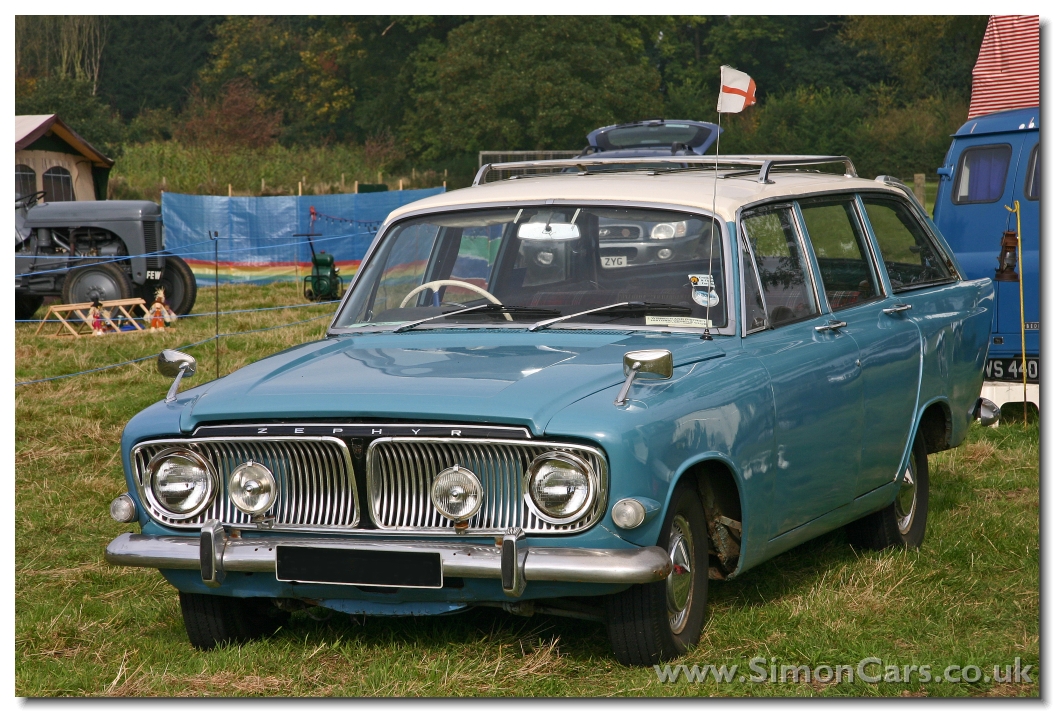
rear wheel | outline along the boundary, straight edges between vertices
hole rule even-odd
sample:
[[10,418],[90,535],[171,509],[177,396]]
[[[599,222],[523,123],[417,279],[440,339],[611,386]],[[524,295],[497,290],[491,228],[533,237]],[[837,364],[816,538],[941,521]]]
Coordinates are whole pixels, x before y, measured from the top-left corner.
[[239,644],[271,635],[288,622],[289,613],[276,607],[270,598],[239,598],[217,595],[179,592],[180,604],[186,630],[191,643],[194,647],[207,650],[223,644]]
[[[158,285],[164,288],[167,302],[176,314],[182,316],[190,313],[195,303],[197,292],[196,279],[191,269],[183,259],[174,255],[165,255],[165,268],[161,279]],[[153,300],[152,293],[148,302]]]
[[21,320],[27,320],[32,318],[43,302],[42,296],[16,291],[15,296],[15,303],[16,319]]
[[72,270],[64,278],[61,295],[65,304],[82,303],[89,303],[95,300],[106,301],[131,298],[133,294],[132,284],[124,270],[113,263],[99,263],[86,265]]
[[616,658],[624,665],[644,666],[668,661],[681,655],[699,640],[705,619],[708,590],[708,540],[703,510],[694,488],[687,481],[679,485],[672,498],[658,543],[669,553],[675,568],[665,581],[635,585],[623,592],[609,596],[607,604],[609,638]]
[[914,442],[898,493],[892,504],[846,526],[846,531],[852,545],[858,548],[871,549],[882,549],[892,547],[919,548],[924,540],[928,511],[928,459],[923,439],[920,433]]

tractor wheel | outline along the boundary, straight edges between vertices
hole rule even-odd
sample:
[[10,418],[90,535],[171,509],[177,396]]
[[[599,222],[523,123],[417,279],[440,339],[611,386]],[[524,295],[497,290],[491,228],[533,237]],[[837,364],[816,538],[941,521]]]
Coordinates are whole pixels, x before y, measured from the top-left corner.
[[[190,313],[195,303],[197,294],[197,288],[195,275],[185,261],[178,256],[166,254],[164,272],[158,285],[164,288],[167,302],[176,314],[182,316]],[[148,303],[153,300],[153,295],[151,295]]]
[[104,301],[133,298],[133,286],[125,271],[114,263],[98,263],[82,266],[72,270],[64,278],[61,295],[65,304],[82,303],[89,303],[96,299]]

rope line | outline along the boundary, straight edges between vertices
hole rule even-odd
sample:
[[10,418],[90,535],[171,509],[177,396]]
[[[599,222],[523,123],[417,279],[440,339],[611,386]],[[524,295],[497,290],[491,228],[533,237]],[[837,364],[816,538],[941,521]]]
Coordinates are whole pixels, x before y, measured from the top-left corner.
[[[94,265],[125,261],[134,258],[169,254],[183,257],[195,255],[215,255],[215,250],[185,252],[181,248],[168,248],[158,251],[133,255],[123,255],[108,259],[100,259],[92,256],[48,255],[24,255],[20,259],[60,259],[76,261],[92,260],[86,264]],[[239,248],[226,248],[221,251],[225,254],[302,245],[302,242],[286,242],[288,243],[270,244]],[[320,237],[314,242],[322,242],[374,234],[366,231],[333,236]],[[26,274],[36,275],[69,271],[80,265],[76,264],[71,266],[47,270],[35,270]],[[192,243],[188,246],[204,243]]]
[[[16,387],[57,380],[94,373],[136,363],[157,357],[160,352],[142,357],[79,372],[14,383]],[[188,349],[208,343],[219,338],[256,333],[278,329],[306,323],[329,317],[329,314],[323,315],[285,324],[245,331],[225,333],[212,336],[200,341],[178,347],[177,350]]]
[[[292,305],[249,309],[232,310],[219,312],[220,315],[269,311],[289,309],[338,303],[340,299],[324,301],[304,303]],[[62,323],[57,319],[15,319],[15,323]],[[179,320],[190,318],[207,317],[215,317],[217,312],[203,312],[199,313],[183,315],[178,317]],[[145,322],[148,317],[135,317],[134,320]]]

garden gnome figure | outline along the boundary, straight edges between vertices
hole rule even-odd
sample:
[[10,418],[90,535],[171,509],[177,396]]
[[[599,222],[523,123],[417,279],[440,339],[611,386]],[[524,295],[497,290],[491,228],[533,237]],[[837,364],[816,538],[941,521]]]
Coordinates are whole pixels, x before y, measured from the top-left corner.
[[164,301],[165,297],[163,288],[158,288],[155,294],[155,299],[149,310],[151,332],[164,331],[165,327],[166,318],[168,311],[165,306]]
[[93,336],[102,336],[104,333],[104,327],[101,302],[96,297],[93,301],[88,313],[93,333]]

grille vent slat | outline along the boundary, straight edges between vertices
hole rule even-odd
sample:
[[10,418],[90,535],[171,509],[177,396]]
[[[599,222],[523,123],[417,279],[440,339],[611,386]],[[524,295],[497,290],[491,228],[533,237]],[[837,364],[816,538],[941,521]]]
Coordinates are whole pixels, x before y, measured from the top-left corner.
[[[369,448],[367,458],[367,484],[373,522],[381,529],[450,530],[454,524],[438,515],[430,500],[430,489],[435,476],[443,470],[456,464],[466,467],[477,475],[484,490],[484,504],[469,523],[470,529],[501,529],[519,526],[529,533],[564,533],[588,528],[602,517],[605,511],[608,473],[605,459],[593,448],[553,443],[461,440],[451,441],[384,438],[374,442]],[[530,512],[523,500],[522,475],[534,457],[553,450],[568,451],[586,460],[598,475],[600,486],[598,496],[589,514],[577,522],[565,525],[555,525],[542,521]]]

